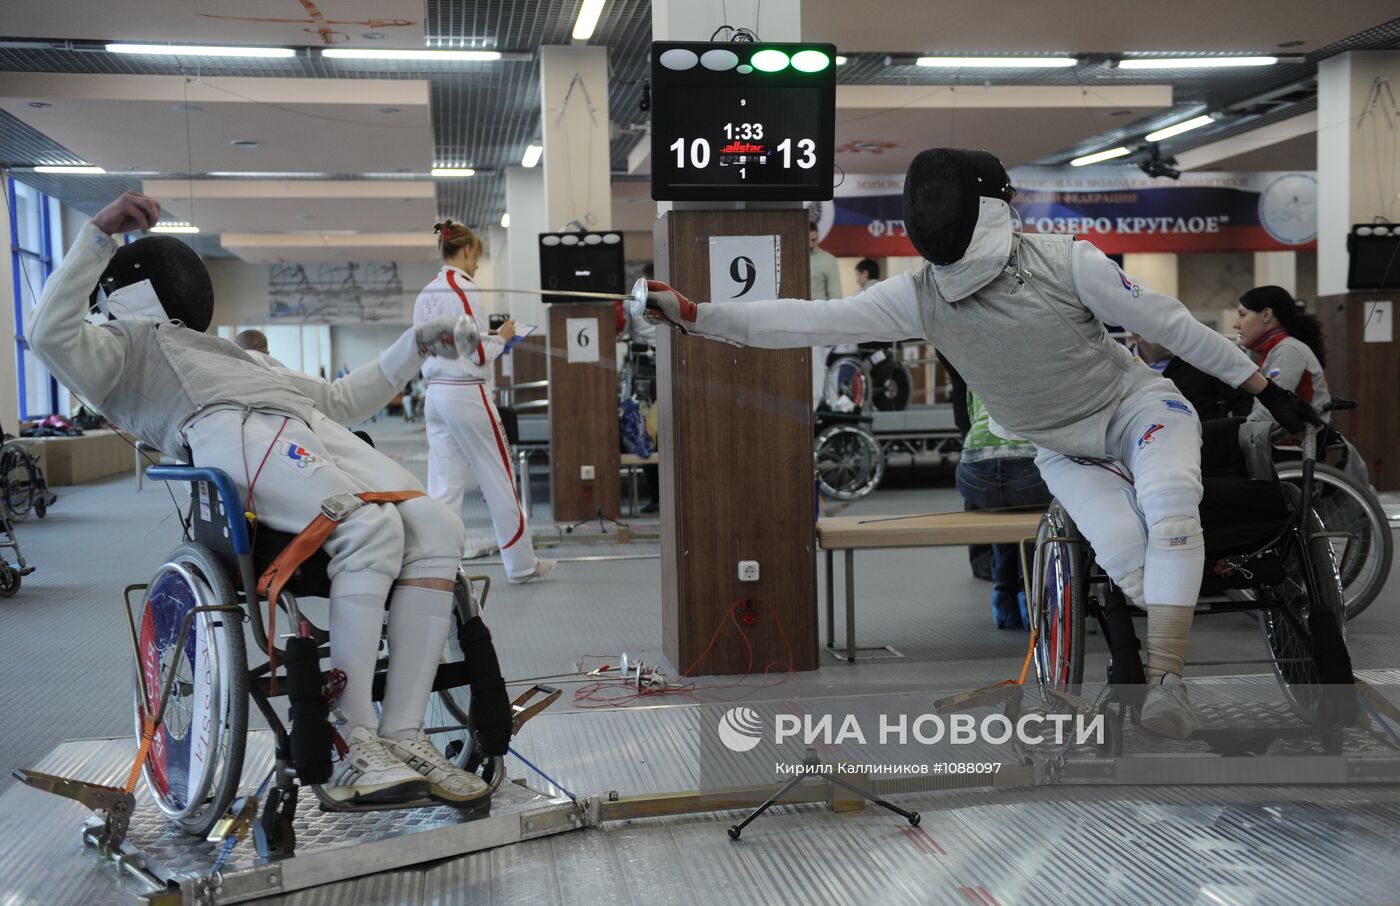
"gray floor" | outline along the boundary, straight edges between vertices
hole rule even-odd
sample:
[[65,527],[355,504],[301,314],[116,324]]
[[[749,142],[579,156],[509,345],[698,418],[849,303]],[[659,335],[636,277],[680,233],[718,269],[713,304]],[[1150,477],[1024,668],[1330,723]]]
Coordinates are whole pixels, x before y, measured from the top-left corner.
[[[798,901],[773,889],[772,870],[806,867],[815,874],[802,897],[821,902],[860,888],[818,869],[830,848],[893,845],[895,856],[871,855],[877,899],[892,902],[1084,902],[1112,874],[1143,872],[1143,865],[1098,863],[1088,835],[1064,853],[1077,878],[1058,895],[1035,886],[1048,868],[1025,861],[1012,808],[1037,808],[1037,820],[1103,827],[1107,818],[1089,807],[1067,811],[1033,798],[986,801],[950,819],[966,844],[960,855],[920,874],[909,866],[929,855],[869,812],[847,825],[831,824],[809,838],[800,826],[787,826],[773,834],[793,848],[784,856],[750,854],[733,878],[722,864],[681,869],[678,853],[692,849],[718,858],[724,849],[693,821],[669,824],[660,850],[644,850],[638,828],[624,828],[601,844],[543,840],[475,859],[455,870],[471,902],[583,902],[587,893],[633,900],[700,902],[719,898]],[[157,485],[136,493],[130,474],[108,481],[57,490],[61,498],[45,520],[27,519],[16,529],[27,559],[37,567],[16,597],[0,601],[6,650],[0,660],[0,707],[8,732],[0,736],[0,767],[32,766],[63,740],[131,735],[129,644],[119,599],[122,585],[144,581],[180,536],[169,496]],[[862,692],[890,686],[959,690],[1015,675],[1024,652],[1025,635],[992,628],[989,585],[970,578],[962,549],[860,552],[857,557],[860,643],[894,645],[905,659],[848,665],[835,661],[780,686],[734,692],[753,701]],[[543,552],[562,561],[553,577],[538,584],[508,587],[495,557],[470,562],[469,571],[492,575],[495,584],[487,614],[508,679],[561,675],[567,689],[577,688],[576,665],[588,655],[614,660],[622,651],[672,670],[660,650],[659,545],[652,539],[621,545],[607,539],[565,537],[538,507],[534,525]],[[1366,822],[1396,823],[1393,803],[1352,806],[1352,793],[1274,793],[1282,813],[1268,796],[1241,793],[1237,812],[1254,821],[1299,821],[1298,840],[1333,826],[1380,834]],[[1206,828],[1233,808],[1229,790],[1163,800],[1144,793],[1130,811],[1195,844],[1222,873],[1230,857]],[[1380,599],[1348,629],[1357,669],[1400,667],[1400,578],[1393,575]],[[1243,616],[1198,620],[1191,649],[1194,661],[1230,661],[1235,667],[1197,667],[1195,674],[1258,673],[1263,668],[1241,662],[1263,655],[1256,625]],[[943,481],[904,481],[853,505],[846,514],[913,513],[961,509],[956,492]],[[1221,874],[1213,891],[1159,888],[1153,902],[1268,902],[1248,895],[1258,880],[1246,874],[1228,882]],[[382,448],[421,474],[425,464],[419,427],[395,422],[371,426]],[[556,744],[532,750],[544,768],[582,782],[594,778],[595,753]],[[599,857],[621,864],[656,858],[642,873],[655,887],[630,888],[588,861]],[[589,733],[629,734],[627,715],[613,710],[588,716]],[[489,523],[478,498],[463,513],[473,538],[490,545]],[[529,866],[536,858],[577,873],[581,884],[532,877]],[[1380,893],[1362,884],[1337,901],[1380,902]],[[1375,855],[1359,844],[1347,870],[1363,871]],[[1004,874],[973,862],[1009,858]],[[555,709],[562,721],[572,706],[567,693]],[[422,875],[415,890],[447,882]],[[693,890],[712,881],[714,896],[698,897]],[[388,901],[382,897],[361,886],[366,902]],[[1175,858],[1155,850],[1147,865]],[[1085,676],[1101,676],[1101,666],[1091,663]],[[995,900],[975,899],[984,885]]]

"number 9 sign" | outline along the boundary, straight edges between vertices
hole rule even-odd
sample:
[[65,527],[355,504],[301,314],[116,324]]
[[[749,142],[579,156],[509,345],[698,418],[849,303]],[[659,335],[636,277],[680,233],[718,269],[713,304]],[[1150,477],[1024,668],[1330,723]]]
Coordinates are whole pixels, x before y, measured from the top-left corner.
[[773,235],[756,235],[752,236],[718,236],[709,238],[710,298],[716,300],[749,301],[778,298],[777,265],[778,237]]

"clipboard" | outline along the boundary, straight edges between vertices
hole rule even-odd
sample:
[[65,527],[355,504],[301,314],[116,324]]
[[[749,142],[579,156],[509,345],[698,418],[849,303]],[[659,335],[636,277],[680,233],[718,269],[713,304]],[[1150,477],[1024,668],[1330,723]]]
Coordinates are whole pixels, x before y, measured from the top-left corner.
[[538,325],[522,324],[516,325],[516,333],[505,345],[502,351],[502,354],[509,352],[523,341],[527,337],[538,329]]

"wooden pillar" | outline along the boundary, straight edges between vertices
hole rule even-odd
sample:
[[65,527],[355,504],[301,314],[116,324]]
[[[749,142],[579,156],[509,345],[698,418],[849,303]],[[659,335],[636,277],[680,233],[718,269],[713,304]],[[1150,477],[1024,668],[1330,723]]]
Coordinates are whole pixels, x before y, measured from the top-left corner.
[[[664,649],[676,669],[696,676],[786,669],[790,649],[795,670],[816,669],[818,653],[810,350],[749,350],[658,328],[658,380]],[[654,229],[658,276],[697,301],[709,297],[709,241],[710,236],[779,235],[779,296],[804,299],[809,291],[806,213],[802,210],[682,211],[667,212]],[[728,616],[732,604],[741,597],[755,601],[751,627],[746,628],[751,654]],[[739,560],[757,560],[760,565],[761,581],[742,584],[738,579]],[[719,630],[715,646],[696,664]]]
[[[555,521],[571,523],[593,515],[600,506],[607,517],[620,518],[618,391],[615,354],[616,321],[612,303],[594,304],[557,304],[549,306],[549,389],[551,485],[551,500]],[[586,480],[582,475],[584,467],[592,467],[595,477]],[[591,331],[581,338],[582,326],[589,326]]]
[[1332,397],[1357,401],[1360,407],[1356,411],[1335,413],[1332,422],[1359,450],[1367,463],[1371,483],[1380,491],[1400,490],[1400,405],[1396,401],[1396,390],[1400,385],[1400,357],[1393,323],[1390,342],[1366,342],[1363,329],[1367,316],[1378,316],[1370,302],[1396,299],[1396,293],[1351,292],[1318,299],[1317,314],[1322,323],[1327,353],[1326,375]]

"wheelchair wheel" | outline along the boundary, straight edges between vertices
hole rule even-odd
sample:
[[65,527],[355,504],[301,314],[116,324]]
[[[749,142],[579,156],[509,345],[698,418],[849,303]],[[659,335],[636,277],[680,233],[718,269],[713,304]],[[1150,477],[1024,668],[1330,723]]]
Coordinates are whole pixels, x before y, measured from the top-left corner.
[[[1291,535],[1283,540],[1285,576],[1282,583],[1273,590],[1281,606],[1259,611],[1260,625],[1278,681],[1293,710],[1303,719],[1318,726],[1330,725],[1355,698],[1349,688],[1339,693],[1338,688],[1351,685],[1351,670],[1345,642],[1345,611],[1342,587],[1332,545],[1327,538],[1314,538],[1306,542],[1306,550],[1298,550],[1298,543]],[[1319,587],[1310,595],[1301,561],[1304,556],[1309,558]],[[1323,533],[1323,524],[1314,512],[1309,521],[1309,534]],[[1290,485],[1283,485],[1293,507],[1299,506],[1299,492]]]
[[1033,658],[1039,687],[1078,695],[1082,686],[1084,655],[1084,625],[1087,601],[1086,546],[1062,505],[1054,501],[1038,526],[1032,576],[1032,592],[1035,598],[1030,609],[1032,622],[1039,629]]
[[844,500],[853,500],[865,496],[877,487],[882,479],[885,466],[883,453],[877,440],[867,429],[851,424],[837,424],[824,430],[815,438],[814,461],[822,494],[828,497]]
[[887,360],[872,368],[871,377],[872,390],[871,395],[872,402],[876,409],[884,411],[903,411],[907,408],[912,395],[912,379],[907,369],[900,363],[891,361]]
[[35,503],[37,478],[36,464],[33,459],[21,445],[11,441],[0,448],[0,503],[14,522],[22,521],[28,515]]
[[865,362],[856,356],[841,356],[832,361],[827,369],[823,389],[823,398],[829,406],[842,396],[847,397],[858,411],[864,406],[870,389],[869,385],[870,381]]
[[247,730],[248,674],[243,625],[239,614],[215,612],[194,614],[183,647],[175,648],[187,614],[195,607],[238,602],[232,585],[213,554],[201,544],[187,543],[176,548],[151,580],[138,619],[138,660],[133,692],[135,724],[139,739],[146,717],[158,708],[166,673],[175,670],[168,706],[141,770],[157,807],[185,832],[203,837],[224,814],[237,793],[241,778]]
[[[1341,470],[1317,463],[1314,472],[1314,509],[1327,532],[1346,534],[1346,538],[1329,539],[1335,556],[1339,559],[1339,571],[1344,591],[1346,618],[1352,620],[1369,606],[1380,593],[1390,572],[1393,558],[1393,536],[1385,513],[1373,489],[1361,484]],[[1301,486],[1301,462],[1288,462],[1277,465],[1279,478],[1295,486]]]

